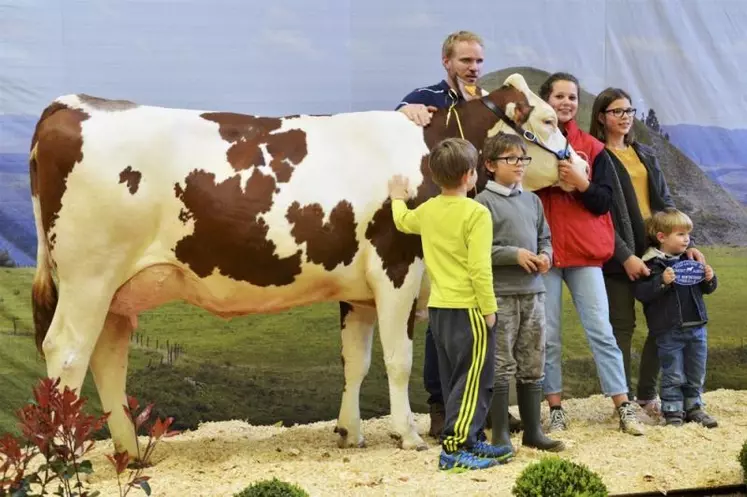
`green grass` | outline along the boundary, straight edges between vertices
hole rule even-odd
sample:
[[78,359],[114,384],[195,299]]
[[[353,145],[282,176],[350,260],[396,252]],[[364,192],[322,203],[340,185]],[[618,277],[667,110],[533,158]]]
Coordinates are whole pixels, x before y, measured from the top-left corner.
[[[152,348],[157,338],[161,345],[167,340],[183,346],[184,354],[173,367],[160,366],[159,352],[133,345],[131,349],[129,392],[141,400],[157,402],[160,414],[175,415],[180,426],[193,426],[199,421],[235,418],[246,419],[257,424],[306,422],[337,417],[343,383],[340,355],[339,317],[337,304],[319,304],[273,315],[255,315],[224,321],[197,308],[179,303],[173,303],[141,315],[138,332],[149,337]],[[706,298],[710,317],[709,332],[710,356],[707,388],[747,388],[747,349],[741,348],[747,340],[747,288],[747,248],[706,248],[705,253],[719,276],[720,286],[716,293]],[[30,399],[33,383],[44,374],[44,365],[35,350],[32,335],[13,336],[3,333],[0,339],[0,432],[15,431],[13,412]],[[563,335],[564,378],[569,395],[583,396],[599,392],[594,365],[575,311],[566,293],[564,297]],[[27,332],[32,329],[29,295],[33,271],[29,269],[2,269],[0,273],[0,333],[12,329],[12,318],[17,316],[19,329]],[[378,333],[375,338],[371,370],[363,385],[361,407],[364,418],[389,412],[388,390]],[[422,386],[423,336],[425,324],[416,325],[414,364],[410,387],[411,403],[417,412],[427,411],[426,396]],[[100,409],[90,375],[82,389],[94,410]],[[645,337],[645,322],[638,304],[639,317],[634,346],[639,350]]]
[[[747,345],[747,285],[747,248],[704,248],[703,250],[709,264],[714,268],[719,280],[719,286],[715,293],[705,297],[709,315],[709,348],[722,347],[733,348]],[[590,352],[576,312],[566,293],[563,311],[563,358],[567,360],[588,357]],[[647,332],[641,303],[636,302],[636,331],[634,335],[634,348],[639,351],[642,347]]]

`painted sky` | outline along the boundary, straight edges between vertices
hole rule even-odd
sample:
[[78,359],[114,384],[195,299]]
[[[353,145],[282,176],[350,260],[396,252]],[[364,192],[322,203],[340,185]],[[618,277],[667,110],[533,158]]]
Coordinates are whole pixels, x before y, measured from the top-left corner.
[[33,263],[35,236],[31,213],[26,158],[33,128],[43,107],[60,94],[83,92],[102,97],[129,99],[145,104],[275,115],[391,109],[413,88],[438,82],[443,76],[439,50],[446,34],[466,28],[483,36],[486,47],[485,73],[512,66],[530,66],[549,71],[564,70],[577,74],[586,90],[596,93],[610,85],[628,89],[639,112],[653,107],[672,139],[712,177],[743,201],[747,155],[744,135],[747,131],[747,35],[747,0],[375,0],[269,0],[0,0],[0,226],[0,249],[9,247],[14,258],[24,265]]
[[510,66],[528,65],[551,71],[563,69],[577,74],[586,88],[595,93],[612,84],[630,90],[639,109],[654,107],[662,124],[695,124],[747,129],[747,31],[747,2],[740,0],[539,0],[510,1],[382,0],[371,2],[348,0],[276,0],[269,2],[238,0],[111,0],[0,0],[0,114],[38,114],[51,99],[63,93],[81,92],[160,105],[271,114],[318,113],[391,108],[412,88],[441,80],[440,45],[447,32],[468,28],[482,35],[487,43],[485,72]]

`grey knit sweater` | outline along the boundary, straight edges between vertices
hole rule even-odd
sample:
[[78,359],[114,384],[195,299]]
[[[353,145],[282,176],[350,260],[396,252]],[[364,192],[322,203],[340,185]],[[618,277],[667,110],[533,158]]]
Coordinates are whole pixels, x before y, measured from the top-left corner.
[[486,206],[491,213],[494,230],[492,252],[494,289],[497,295],[512,295],[545,292],[542,276],[538,272],[528,273],[518,263],[518,248],[524,248],[536,254],[545,252],[552,261],[552,251],[550,230],[545,218],[542,204],[538,196],[531,192],[524,192],[520,187],[511,189],[492,181],[488,181],[486,188],[474,198],[479,202]]

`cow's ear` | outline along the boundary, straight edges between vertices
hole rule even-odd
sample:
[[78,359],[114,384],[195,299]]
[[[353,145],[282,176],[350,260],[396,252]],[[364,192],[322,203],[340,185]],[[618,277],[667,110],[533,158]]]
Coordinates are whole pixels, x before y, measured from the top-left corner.
[[524,77],[519,73],[513,73],[507,77],[504,83],[513,87],[526,95],[530,95],[532,93]]
[[512,102],[507,105],[506,110],[506,115],[513,121],[519,125],[523,125],[528,119],[534,107],[524,102]]

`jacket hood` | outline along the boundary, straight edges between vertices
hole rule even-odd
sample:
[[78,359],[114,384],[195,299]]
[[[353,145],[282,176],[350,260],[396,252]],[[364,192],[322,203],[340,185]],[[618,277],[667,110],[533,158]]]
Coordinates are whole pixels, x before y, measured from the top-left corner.
[[665,261],[677,260],[680,259],[681,255],[670,255],[663,252],[659,249],[654,247],[649,247],[643,255],[641,259],[645,262],[654,259],[661,259]]

